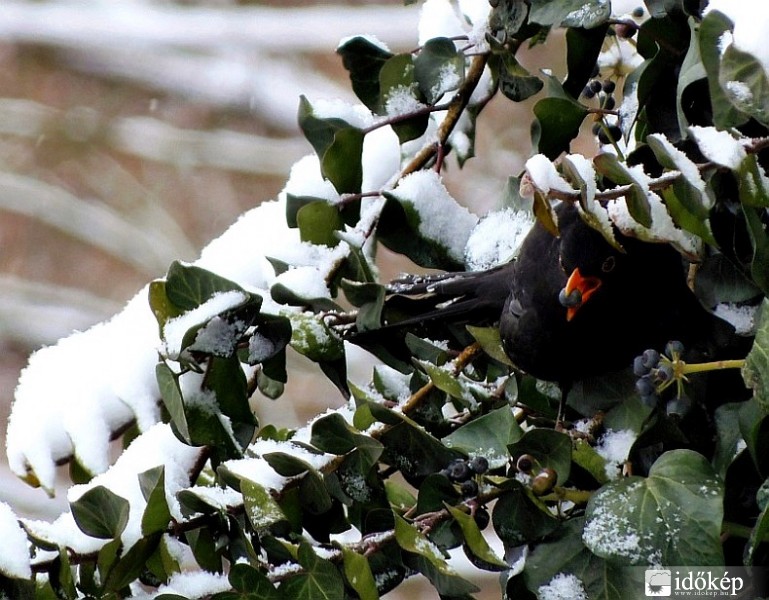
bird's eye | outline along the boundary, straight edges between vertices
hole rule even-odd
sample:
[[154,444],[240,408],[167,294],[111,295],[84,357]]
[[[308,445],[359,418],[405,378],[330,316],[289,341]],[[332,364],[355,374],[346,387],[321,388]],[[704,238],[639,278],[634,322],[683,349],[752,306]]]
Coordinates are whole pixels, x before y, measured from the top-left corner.
[[610,273],[615,268],[616,264],[616,260],[614,256],[610,256],[603,261],[601,268],[602,272],[606,273]]

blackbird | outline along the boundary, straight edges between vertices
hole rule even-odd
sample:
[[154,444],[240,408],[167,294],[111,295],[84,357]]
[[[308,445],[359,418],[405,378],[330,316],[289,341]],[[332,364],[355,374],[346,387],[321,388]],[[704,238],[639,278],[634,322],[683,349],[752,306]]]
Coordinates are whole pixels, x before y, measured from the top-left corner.
[[725,347],[735,337],[732,327],[706,310],[687,285],[681,254],[667,244],[645,242],[616,233],[616,238],[624,251],[616,249],[597,231],[586,224],[571,203],[561,203],[555,208],[560,236],[554,236],[538,222],[527,235],[516,260],[487,271],[447,274],[398,280],[391,284],[390,291],[399,296],[429,295],[433,309],[395,324],[399,326],[435,320],[498,321],[503,349],[517,368],[540,379],[556,381],[565,391],[576,381],[629,367],[636,356],[648,348],[662,348],[671,339],[681,340],[687,348],[696,348],[697,360],[711,360],[719,347]]

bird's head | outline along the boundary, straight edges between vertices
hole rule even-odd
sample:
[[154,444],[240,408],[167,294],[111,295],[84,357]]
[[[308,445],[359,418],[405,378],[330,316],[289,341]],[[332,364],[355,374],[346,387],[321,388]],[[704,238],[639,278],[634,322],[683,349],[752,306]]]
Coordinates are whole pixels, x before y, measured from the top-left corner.
[[559,266],[566,277],[566,283],[559,293],[559,301],[567,310],[566,318],[569,322],[577,315],[580,309],[597,293],[607,285],[612,286],[612,280],[617,278],[617,272],[621,272],[627,255],[610,245],[599,232],[581,223],[578,217],[574,222],[562,223],[559,252]]

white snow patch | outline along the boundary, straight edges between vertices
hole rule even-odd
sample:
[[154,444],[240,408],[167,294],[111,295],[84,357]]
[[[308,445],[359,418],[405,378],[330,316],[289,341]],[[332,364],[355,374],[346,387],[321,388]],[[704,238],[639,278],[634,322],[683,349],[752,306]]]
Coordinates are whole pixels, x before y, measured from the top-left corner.
[[538,588],[537,593],[538,600],[587,600],[588,596],[581,580],[573,574],[559,573],[546,584]]
[[27,535],[20,526],[17,518],[10,506],[4,502],[0,502],[0,538],[3,542],[3,549],[0,553],[0,573],[10,578],[31,579],[31,569]]
[[637,438],[637,434],[631,430],[628,429],[616,431],[609,429],[601,436],[595,449],[598,454],[606,460],[605,469],[607,477],[611,480],[619,478],[622,472],[622,467],[628,456],[633,444]]
[[720,303],[715,308],[714,312],[716,316],[728,322],[735,328],[735,332],[739,335],[747,335],[754,334],[756,325],[755,319],[758,311],[759,306],[741,305],[730,303]]
[[393,191],[393,195],[403,202],[411,205],[418,214],[419,218],[418,228],[421,235],[442,245],[447,251],[450,257],[458,262],[462,261],[466,244],[473,227],[477,224],[478,218],[454,200],[445,187],[439,174],[431,170],[415,172],[403,178]]
[[731,169],[737,169],[746,156],[745,150],[740,142],[729,133],[725,131],[720,131],[713,127],[690,126],[689,131],[700,150],[705,156],[709,160],[721,166]]
[[523,240],[535,223],[535,219],[530,211],[507,208],[500,211],[490,212],[479,221],[473,229],[469,237],[464,251],[465,259],[465,265],[468,270],[486,270],[497,265],[510,261],[517,253]]

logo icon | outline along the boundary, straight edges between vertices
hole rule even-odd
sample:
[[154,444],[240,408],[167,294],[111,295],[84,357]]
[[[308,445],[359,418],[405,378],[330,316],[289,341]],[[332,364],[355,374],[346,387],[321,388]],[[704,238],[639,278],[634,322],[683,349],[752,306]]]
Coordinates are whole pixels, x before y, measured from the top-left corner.
[[648,597],[667,597],[671,596],[672,586],[672,582],[671,571],[666,569],[647,569],[645,572],[645,595]]

